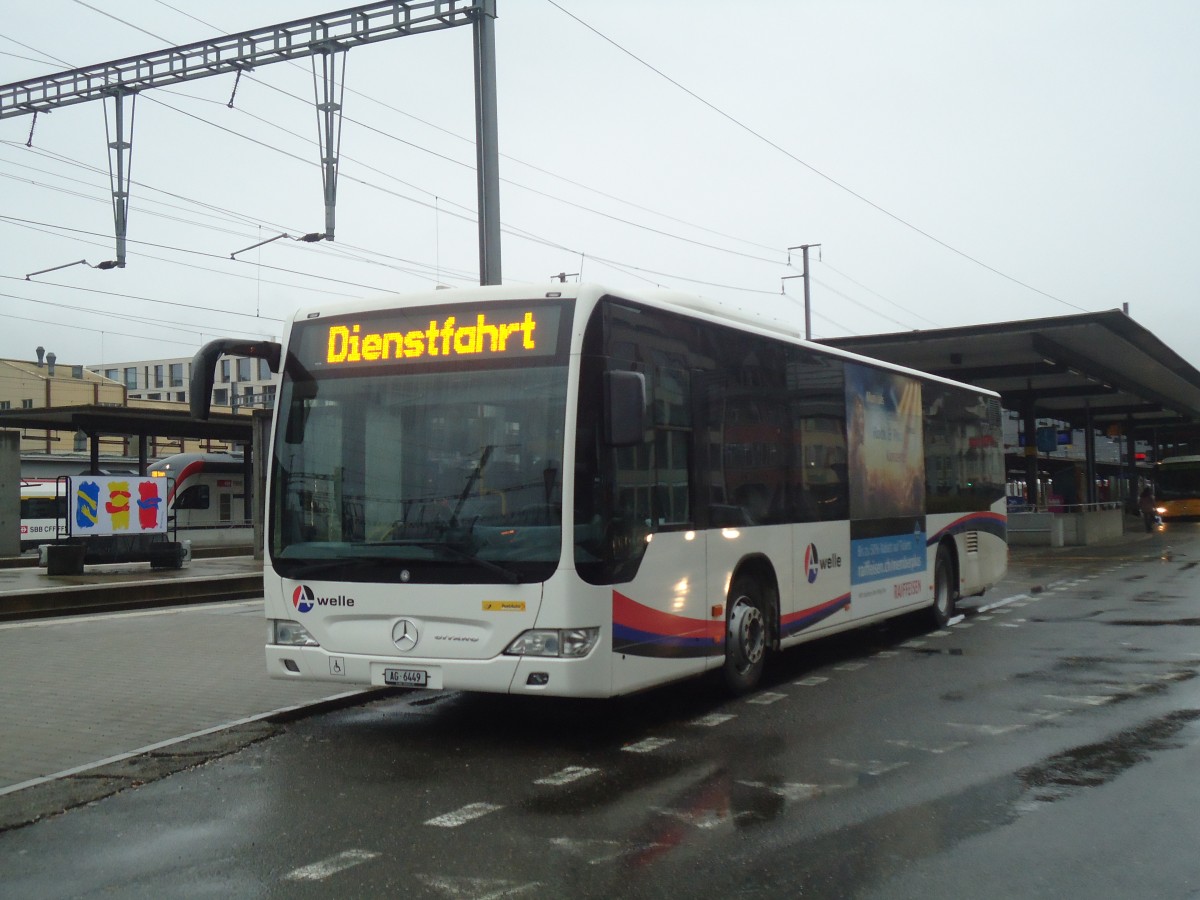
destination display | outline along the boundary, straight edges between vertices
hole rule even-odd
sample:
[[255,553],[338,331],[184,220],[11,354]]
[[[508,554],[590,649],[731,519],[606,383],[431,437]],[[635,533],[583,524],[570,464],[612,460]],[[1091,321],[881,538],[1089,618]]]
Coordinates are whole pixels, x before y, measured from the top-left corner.
[[293,354],[310,370],[353,368],[386,364],[426,363],[548,357],[558,353],[563,315],[561,304],[481,304],[384,311],[303,323],[298,340],[293,339]]

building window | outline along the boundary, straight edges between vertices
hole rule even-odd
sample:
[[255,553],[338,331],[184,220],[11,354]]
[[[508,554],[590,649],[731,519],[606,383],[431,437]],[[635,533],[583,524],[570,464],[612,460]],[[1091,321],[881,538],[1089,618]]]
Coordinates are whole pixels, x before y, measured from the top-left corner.
[[218,389],[214,391],[213,402],[217,405],[228,405],[229,399],[229,391],[226,389]]
[[161,400],[161,394],[156,392],[155,393],[151,393],[147,395],[147,399],[152,400]]
[[104,369],[104,376],[110,380],[119,382],[120,378],[119,370],[115,368]]
[[262,381],[271,381],[272,375],[268,362],[264,359],[258,359],[258,379]]
[[163,381],[164,375],[164,367],[160,364],[154,366],[154,382],[153,386],[156,388],[162,388],[164,385]]
[[136,367],[126,367],[124,370],[124,384],[127,389],[135,389],[138,387],[137,380],[137,371]]
[[243,382],[252,380],[253,376],[252,371],[252,366],[253,360],[249,358],[239,358],[237,361],[237,376],[239,381]]
[[74,451],[79,452],[86,451],[88,448],[88,440],[87,436],[84,432],[78,431],[74,433]]
[[227,384],[230,380],[230,359],[222,359],[220,362],[220,381]]
[[0,400],[0,410],[6,410],[11,408],[11,402],[7,400]]
[[184,372],[183,371],[184,367],[182,363],[172,363],[169,370],[170,380],[170,387],[183,387]]
[[33,399],[22,399],[21,404],[21,409],[33,409]]
[[175,393],[175,399],[180,402],[185,402],[187,398],[186,397],[186,391],[180,391]]

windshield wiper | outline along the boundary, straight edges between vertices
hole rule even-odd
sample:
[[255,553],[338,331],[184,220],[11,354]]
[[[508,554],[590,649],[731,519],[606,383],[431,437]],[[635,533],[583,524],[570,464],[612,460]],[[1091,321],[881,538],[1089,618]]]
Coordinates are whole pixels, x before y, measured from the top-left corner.
[[415,539],[380,542],[376,542],[371,546],[413,546],[423,549],[444,550],[459,560],[471,563],[500,576],[510,583],[515,584],[520,583],[520,578],[513,570],[492,561],[483,558],[446,542]]
[[300,567],[304,577],[312,577],[316,574],[358,564],[365,563],[373,566],[393,564],[403,564],[408,561],[393,556],[381,555],[371,555],[369,556],[345,556],[312,560],[302,559],[288,559],[284,557],[279,561]]

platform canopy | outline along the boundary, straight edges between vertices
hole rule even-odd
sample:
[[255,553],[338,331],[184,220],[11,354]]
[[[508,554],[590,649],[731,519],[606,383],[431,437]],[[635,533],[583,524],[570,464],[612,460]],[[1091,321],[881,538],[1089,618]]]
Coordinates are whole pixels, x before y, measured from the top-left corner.
[[0,428],[79,431],[91,436],[106,435],[195,439],[200,440],[210,439],[231,443],[250,443],[253,432],[253,415],[249,412],[243,414],[213,413],[207,421],[194,420],[186,409],[176,410],[136,407],[85,405],[13,410],[0,410]]
[[1119,309],[1101,312],[973,326],[827,339],[822,343],[1000,392],[1004,408],[1062,420],[1082,428],[1089,420],[1097,429],[1116,426],[1143,433],[1159,427],[1200,423],[1200,372],[1153,334]]

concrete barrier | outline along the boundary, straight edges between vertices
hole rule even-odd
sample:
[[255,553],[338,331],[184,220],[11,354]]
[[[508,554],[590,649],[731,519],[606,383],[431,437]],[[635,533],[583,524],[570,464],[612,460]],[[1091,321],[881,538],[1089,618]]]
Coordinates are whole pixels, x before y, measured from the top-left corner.
[[1125,515],[1119,506],[1088,508],[1066,513],[1036,512],[1010,513],[1008,519],[1008,544],[1015,546],[1086,546],[1116,539],[1123,535],[1125,530]]

